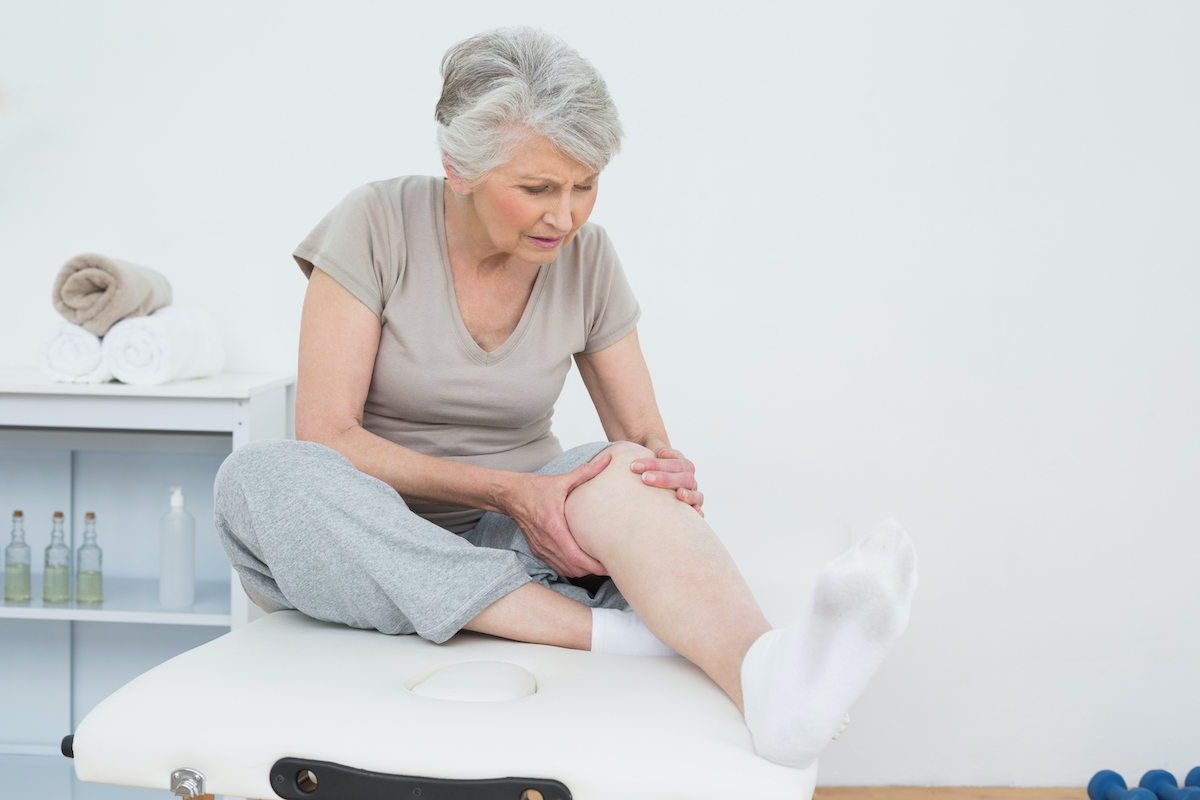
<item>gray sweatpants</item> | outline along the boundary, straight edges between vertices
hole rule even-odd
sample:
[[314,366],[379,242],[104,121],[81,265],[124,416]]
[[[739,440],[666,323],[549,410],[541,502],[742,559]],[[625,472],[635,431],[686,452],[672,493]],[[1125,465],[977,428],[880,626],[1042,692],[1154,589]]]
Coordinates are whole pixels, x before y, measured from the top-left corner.
[[[296,609],[311,617],[394,634],[416,633],[435,642],[444,642],[491,603],[533,580],[590,607],[629,608],[610,579],[593,595],[558,575],[531,551],[514,519],[488,511],[472,530],[456,535],[414,514],[391,486],[358,470],[338,452],[312,442],[268,441],[249,444],[228,457],[217,474],[214,491],[215,521],[219,538],[249,597],[264,610]],[[563,474],[591,460],[609,444],[601,442],[573,448],[543,467],[537,474]]]

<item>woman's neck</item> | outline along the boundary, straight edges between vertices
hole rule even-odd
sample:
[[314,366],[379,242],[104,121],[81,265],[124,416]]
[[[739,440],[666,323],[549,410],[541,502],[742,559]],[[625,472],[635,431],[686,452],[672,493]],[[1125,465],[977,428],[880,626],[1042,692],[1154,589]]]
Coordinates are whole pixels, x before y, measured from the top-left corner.
[[459,196],[453,190],[448,181],[443,181],[443,206],[447,243],[447,251],[450,257],[452,270],[457,274],[469,272],[481,276],[514,270],[524,272],[531,268],[536,272],[536,266],[527,263],[496,247],[487,234],[476,212],[471,195]]

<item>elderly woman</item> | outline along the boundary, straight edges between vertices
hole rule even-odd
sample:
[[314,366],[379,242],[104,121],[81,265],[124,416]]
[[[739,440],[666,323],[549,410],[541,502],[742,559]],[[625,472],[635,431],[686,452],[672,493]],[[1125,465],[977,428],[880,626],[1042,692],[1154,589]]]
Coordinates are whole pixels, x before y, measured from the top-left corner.
[[[295,442],[259,443],[228,458],[216,481],[217,524],[222,541],[251,599],[266,610],[294,608],[316,618],[443,642],[462,628],[520,641],[610,652],[681,655],[701,667],[742,710],[760,755],[784,765],[808,766],[838,731],[844,714],[905,626],[915,582],[915,556],[905,532],[889,521],[825,569],[807,616],[788,629],[772,630],[726,551],[704,519],[692,463],[670,446],[636,334],[639,309],[604,230],[587,222],[597,198],[600,173],[618,148],[622,129],[603,80],[588,62],[555,38],[529,28],[488,32],[452,47],[443,60],[444,89],[436,113],[446,178],[406,177],[372,183],[349,194],[300,245],[294,255],[309,281],[301,324]],[[550,419],[573,357],[610,441],[561,450]]]

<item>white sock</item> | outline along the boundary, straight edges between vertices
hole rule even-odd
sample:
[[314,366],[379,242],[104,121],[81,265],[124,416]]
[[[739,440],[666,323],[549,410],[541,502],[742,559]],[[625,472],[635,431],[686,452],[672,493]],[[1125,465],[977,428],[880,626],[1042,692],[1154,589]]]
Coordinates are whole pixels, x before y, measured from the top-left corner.
[[634,612],[605,608],[592,608],[592,624],[591,651],[612,654],[679,657],[675,651],[664,644],[649,630]]
[[787,628],[767,632],[752,645],[743,662],[741,672],[745,718],[759,755],[779,764],[803,769],[811,765],[838,730],[848,708],[861,692],[906,626],[917,581],[915,550],[905,531],[893,520],[888,520],[854,547],[822,568],[810,607],[803,618]]

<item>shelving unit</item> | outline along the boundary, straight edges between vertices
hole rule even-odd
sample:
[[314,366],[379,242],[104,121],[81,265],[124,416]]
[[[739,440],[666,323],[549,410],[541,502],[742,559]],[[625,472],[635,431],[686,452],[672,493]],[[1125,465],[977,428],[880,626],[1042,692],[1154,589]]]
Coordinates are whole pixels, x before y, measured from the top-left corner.
[[11,604],[0,605],[0,619],[29,619],[67,621],[106,622],[231,627],[230,600],[231,584],[211,581],[196,581],[196,603],[187,611],[166,611],[158,604],[158,583],[155,579],[107,578],[104,582],[104,598],[101,604],[44,604],[41,600],[41,584],[34,580],[33,600],[29,603],[17,605]]
[[[236,373],[145,388],[116,383],[93,385],[52,383],[34,369],[0,368],[0,527],[12,509],[24,509],[27,540],[33,551],[32,601],[21,604],[0,604],[0,684],[23,689],[6,694],[6,711],[0,718],[0,761],[14,784],[36,786],[38,800],[107,796],[104,787],[71,783],[62,795],[62,763],[57,744],[102,698],[153,665],[246,623],[257,614],[221,552],[212,527],[212,480],[224,456],[253,440],[286,438],[287,392],[292,376]],[[96,511],[100,545],[104,550],[104,602],[98,605],[41,603],[41,552],[48,540],[48,519],[55,509],[65,512],[72,554],[81,542],[83,511]],[[197,520],[197,602],[187,611],[166,611],[158,605],[157,558],[158,519],[167,511],[167,486],[184,483],[189,510]],[[8,545],[8,528],[0,528],[0,547]]]

